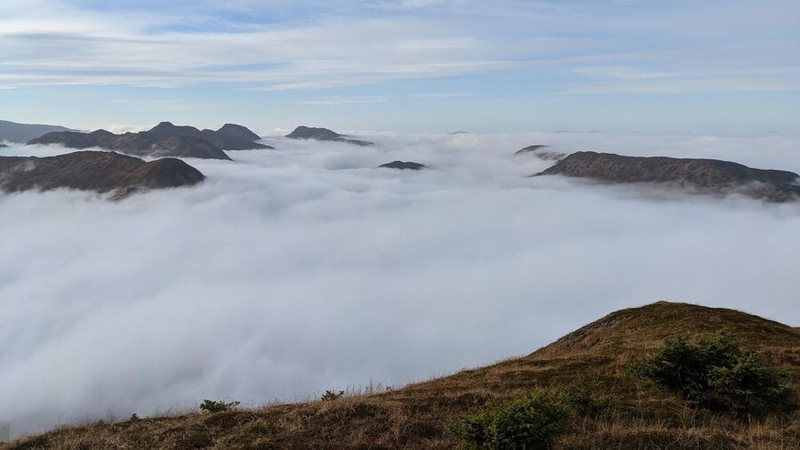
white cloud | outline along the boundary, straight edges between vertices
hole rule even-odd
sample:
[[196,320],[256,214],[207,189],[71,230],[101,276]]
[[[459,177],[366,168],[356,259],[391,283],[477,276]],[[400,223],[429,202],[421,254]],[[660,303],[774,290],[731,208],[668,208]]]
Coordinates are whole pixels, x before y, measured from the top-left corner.
[[[630,5],[599,5],[591,3],[565,5],[511,0],[492,2],[405,1],[401,2],[236,2],[228,6],[204,1],[187,9],[186,3],[159,5],[159,14],[153,14],[154,2],[136,2],[96,9],[75,2],[39,0],[33,5],[15,0],[3,4],[0,16],[0,68],[4,69],[0,86],[115,84],[145,86],[182,86],[200,83],[231,83],[264,90],[313,89],[378,83],[397,80],[530,70],[532,64],[592,76],[610,68],[627,68],[634,59],[641,67],[635,68],[637,74],[668,74],[681,82],[669,84],[671,91],[706,89],[709,83],[698,83],[716,72],[744,71],[744,77],[722,76],[722,89],[735,91],[798,90],[797,83],[788,83],[773,72],[788,69],[796,76],[797,69],[796,4],[786,1],[768,9],[751,2],[710,2],[682,7],[662,7],[657,13]],[[597,67],[571,66],[568,61],[599,58]],[[627,85],[622,82],[604,90],[624,92]],[[272,65],[258,70],[239,70],[239,66]],[[558,81],[568,92],[574,79]],[[631,92],[642,92],[642,86],[631,86]],[[756,76],[764,79],[759,83],[750,83]],[[244,18],[257,17],[252,24]]]
[[[0,307],[0,423],[10,424],[15,434],[79,420],[149,414],[192,407],[205,398],[230,398],[254,405],[274,399],[309,398],[326,390],[373,382],[396,385],[529,352],[614,309],[665,299],[739,308],[797,325],[800,321],[796,305],[800,205],[771,205],[736,197],[721,199],[645,194],[631,189],[590,186],[568,180],[524,178],[547,166],[540,160],[510,156],[516,149],[540,142],[562,151],[593,150],[638,154],[723,157],[758,167],[800,170],[796,139],[778,136],[756,138],[549,133],[521,135],[365,136],[382,144],[372,148],[268,138],[279,150],[231,153],[236,162],[192,161],[209,179],[196,188],[154,192],[113,204],[80,192],[1,194]],[[372,168],[397,158],[427,163],[432,169],[413,173]],[[2,150],[3,154],[52,154],[66,151],[56,147],[17,147]]]

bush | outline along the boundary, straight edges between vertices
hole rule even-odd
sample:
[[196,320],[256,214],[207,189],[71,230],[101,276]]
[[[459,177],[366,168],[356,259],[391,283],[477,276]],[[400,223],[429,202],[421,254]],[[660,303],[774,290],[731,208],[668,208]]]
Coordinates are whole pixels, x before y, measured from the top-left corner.
[[764,366],[755,353],[744,349],[742,343],[720,332],[702,337],[692,344],[686,335],[665,341],[665,346],[654,355],[642,362],[631,367],[632,373],[649,378],[674,392],[679,393],[692,404],[714,411],[761,416],[772,413],[789,411],[794,408],[791,388],[787,385],[790,371],[782,368]]
[[199,407],[200,410],[211,413],[215,413],[227,411],[235,408],[241,403],[237,401],[229,402],[217,401],[213,401],[208,399],[205,399]]
[[601,382],[593,378],[588,379],[579,377],[568,385],[561,394],[562,400],[576,413],[580,416],[596,418],[610,415],[617,400],[616,396],[602,393],[604,388]]
[[486,409],[472,416],[463,416],[456,422],[449,426],[450,431],[465,441],[474,448],[489,449],[523,448],[531,450],[543,450],[552,449],[561,435],[566,431],[570,416],[570,408],[547,391],[542,391],[532,396],[517,400],[499,407]]
[[321,398],[322,401],[332,401],[336,400],[340,398],[344,395],[344,391],[339,391],[338,393],[334,392],[336,391],[326,390],[325,394],[322,395]]

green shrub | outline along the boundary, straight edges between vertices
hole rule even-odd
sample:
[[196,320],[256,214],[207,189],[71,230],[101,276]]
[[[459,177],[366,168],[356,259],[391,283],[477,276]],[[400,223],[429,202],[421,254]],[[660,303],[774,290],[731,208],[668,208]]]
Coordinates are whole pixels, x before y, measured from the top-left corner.
[[666,340],[664,347],[651,357],[631,367],[632,373],[649,378],[672,391],[679,393],[690,403],[713,411],[760,416],[772,413],[789,411],[794,408],[792,391],[788,385],[789,369],[764,366],[755,353],[744,349],[742,343],[721,332],[702,337],[692,344],[686,335]]
[[581,416],[595,418],[609,415],[616,403],[617,399],[614,395],[603,393],[604,387],[602,383],[596,379],[579,377],[569,384],[561,393],[562,400],[576,413]]
[[513,401],[500,407],[486,409],[474,415],[462,417],[457,421],[449,425],[450,431],[474,448],[489,449],[524,448],[530,450],[545,450],[552,449],[561,435],[566,431],[570,416],[570,409],[566,404],[545,390],[529,397]]
[[205,398],[199,407],[200,410],[211,413],[224,412],[235,408],[241,403],[237,401],[229,402],[217,401],[213,401]]
[[336,400],[340,398],[344,395],[344,391],[339,391],[338,393],[334,391],[328,390],[326,390],[325,394],[322,395],[321,398],[322,401],[332,401]]

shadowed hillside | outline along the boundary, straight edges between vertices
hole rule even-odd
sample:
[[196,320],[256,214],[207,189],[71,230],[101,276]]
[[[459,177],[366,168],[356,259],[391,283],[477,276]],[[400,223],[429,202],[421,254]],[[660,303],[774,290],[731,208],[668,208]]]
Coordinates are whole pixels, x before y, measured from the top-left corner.
[[98,423],[61,429],[12,444],[9,448],[311,448],[383,448],[458,447],[462,444],[446,427],[460,416],[520,398],[535,390],[549,387],[553,392],[566,391],[577,386],[594,386],[595,394],[614,400],[602,414],[590,416],[573,415],[567,434],[560,438],[557,449],[612,448],[800,448],[800,412],[750,421],[693,408],[682,399],[649,381],[631,374],[628,366],[662,347],[664,339],[686,333],[693,337],[719,331],[744,341],[766,364],[792,367],[791,383],[795,394],[798,390],[800,362],[800,332],[795,328],[733,310],[660,302],[646,306],[614,312],[569,334],[530,355],[385,392],[342,397],[336,400],[272,406],[253,410],[236,410],[214,413],[192,413],[180,416],[137,419],[115,423]]

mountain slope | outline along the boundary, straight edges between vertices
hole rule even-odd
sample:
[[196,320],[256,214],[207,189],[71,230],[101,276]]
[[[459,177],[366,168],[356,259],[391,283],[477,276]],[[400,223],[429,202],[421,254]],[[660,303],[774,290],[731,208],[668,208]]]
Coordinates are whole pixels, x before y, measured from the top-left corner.
[[538,388],[562,389],[573,384],[594,380],[603,392],[617,399],[609,416],[577,418],[556,448],[800,448],[800,412],[783,419],[771,418],[761,422],[738,421],[687,407],[680,399],[649,382],[631,375],[626,366],[660,347],[664,338],[686,333],[694,336],[721,330],[744,340],[770,364],[791,366],[794,370],[793,387],[798,391],[800,362],[800,332],[793,327],[732,310],[677,303],[659,302],[651,305],[614,312],[569,334],[529,355],[391,391],[343,398],[334,401],[281,405],[260,409],[131,420],[119,423],[99,423],[57,430],[16,443],[9,448],[101,448],[105,447],[158,448],[387,448],[456,447],[460,444],[446,429],[446,425],[460,415],[514,400]]
[[230,157],[222,150],[272,149],[272,147],[254,142],[260,138],[246,128],[238,125],[227,124],[217,131],[209,130],[202,130],[189,126],[177,126],[167,122],[161,122],[150,130],[136,133],[114,134],[105,130],[96,130],[90,133],[70,132],[57,132],[49,133],[29,141],[27,145],[46,144],[58,144],[71,148],[83,149],[96,147],[137,156],[160,157],[187,157],[230,160]]
[[554,165],[533,176],[552,175],[586,178],[612,183],[656,183],[694,188],[704,192],[724,193],[734,191],[756,198],[762,198],[778,202],[796,200],[800,195],[800,185],[796,184],[798,180],[798,174],[788,171],[755,169],[733,162],[709,159],[658,157],[635,157],[604,153],[588,152],[578,152],[569,155]]
[[70,129],[61,126],[34,124],[22,124],[4,120],[0,120],[0,142],[5,141],[17,143],[24,143],[48,133],[52,132],[71,131]]
[[326,128],[322,128],[302,126],[299,126],[285,137],[292,139],[327,141],[348,143],[360,146],[371,146],[375,143],[368,141],[350,138]]
[[167,188],[198,184],[205,178],[199,171],[179,159],[168,158],[145,162],[140,159],[111,152],[81,151],[62,155],[42,158],[34,157],[0,157],[0,191],[15,192],[37,189],[46,190],[62,188],[91,191],[102,193],[116,191],[114,198],[119,199],[139,190]]

